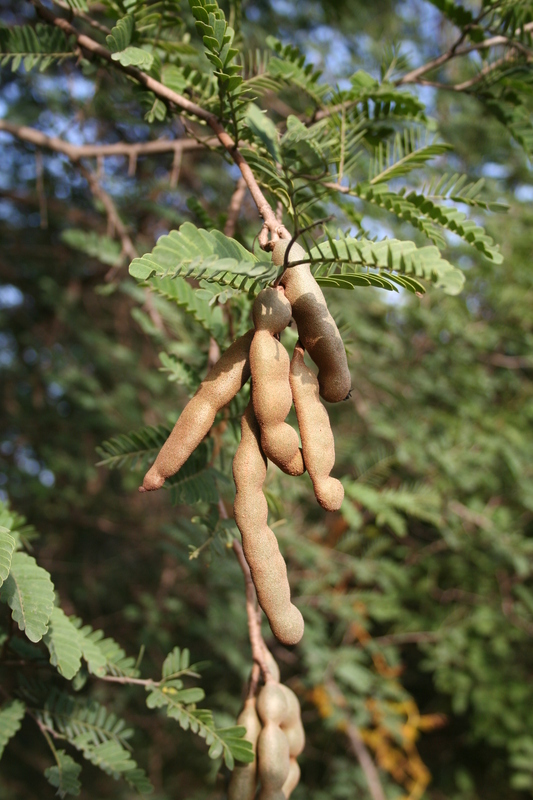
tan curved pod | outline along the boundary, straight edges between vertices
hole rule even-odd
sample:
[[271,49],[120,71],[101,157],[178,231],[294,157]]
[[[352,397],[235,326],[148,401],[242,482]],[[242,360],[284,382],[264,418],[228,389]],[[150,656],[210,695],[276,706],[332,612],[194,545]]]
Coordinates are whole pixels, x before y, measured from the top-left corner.
[[320,401],[318,380],[312,371],[304,362],[304,349],[297,343],[290,365],[290,382],[302,443],[302,447],[305,464],[312,481],[316,497],[320,505],[329,512],[339,510],[344,497],[343,485],[336,479],[329,476],[335,462],[334,440],[327,411]]
[[[304,263],[293,267],[287,267],[280,281],[285,289],[286,296],[291,304],[300,339],[319,369],[318,378],[321,396],[328,402],[339,402],[348,396],[351,386],[351,380],[344,345],[336,324],[328,310],[324,296],[311,272],[309,264]],[[273,252],[273,261],[276,266],[283,266],[285,253],[290,241],[281,240],[276,243]],[[307,254],[299,244],[293,243],[289,252],[289,263],[308,259]]]
[[290,775],[290,748],[288,739],[281,727],[282,722],[290,716],[291,710],[288,698],[283,688],[279,683],[269,682],[260,690],[257,700],[257,712],[263,726],[257,745],[258,772],[261,788],[258,800],[283,800],[284,796],[282,789]]
[[[237,763],[234,767],[228,789],[228,800],[254,800],[257,783],[257,759],[254,757],[254,761],[246,764]],[[262,726],[256,711],[256,698],[252,697],[247,699],[242,710],[237,719],[237,724],[246,727],[245,738],[252,743],[255,756],[257,748],[257,742]]]
[[259,602],[267,617],[273,633],[282,643],[290,645],[298,643],[303,635],[304,624],[301,612],[290,602],[290,590],[285,562],[279,550],[276,536],[268,526],[268,507],[262,489],[266,474],[266,459],[260,445],[260,430],[250,403],[242,419],[241,427],[242,435],[233,463],[233,473],[236,489],[234,508],[234,517],[242,536],[244,554],[251,571]]
[[288,354],[283,345],[275,338],[275,334],[280,333],[290,322],[292,311],[282,288],[266,288],[259,294],[254,302],[253,311],[254,324],[256,329],[250,348],[250,364],[252,379],[252,397],[255,414],[261,430],[261,445],[266,456],[282,470],[291,475],[301,475],[305,470],[297,433],[284,421],[292,405],[292,396],[289,381],[289,372],[290,362]]
[[212,368],[194,395],[185,407],[152,466],[146,474],[140,491],[152,491],[161,488],[166,479],[177,472],[211,429],[217,412],[231,401],[250,376],[249,351],[254,332],[252,328],[232,344]]

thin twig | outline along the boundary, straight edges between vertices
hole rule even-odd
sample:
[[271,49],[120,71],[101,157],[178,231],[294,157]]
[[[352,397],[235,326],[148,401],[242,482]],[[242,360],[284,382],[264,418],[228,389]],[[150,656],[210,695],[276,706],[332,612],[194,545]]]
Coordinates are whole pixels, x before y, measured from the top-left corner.
[[[365,776],[369,790],[373,800],[387,800],[379,777],[377,768],[372,759],[364,742],[358,727],[351,720],[347,720],[346,723],[345,731],[353,751],[357,758]],[[329,679],[326,684],[329,691],[339,707],[346,706],[346,701],[339,688],[333,679]]]
[[357,726],[353,723],[349,723],[346,728],[346,734],[353,751],[357,758],[364,773],[371,796],[375,800],[386,800],[386,796],[382,787],[377,769],[368,751]]
[[[518,49],[524,51],[525,49],[521,43],[507,37],[499,35],[486,39],[481,42],[462,47],[457,46],[466,38],[464,33],[453,46],[446,52],[406,74],[393,83],[397,86],[413,83],[420,83],[420,78],[428,72],[446,63],[454,58],[461,57],[468,54],[498,46],[503,46]],[[533,30],[533,21],[523,26],[523,28],[516,31],[515,35]],[[455,88],[452,86],[444,88]]]
[[156,154],[169,152],[180,153],[184,151],[193,151],[218,144],[218,140],[212,137],[204,142],[188,139],[168,140],[164,139],[139,143],[132,143],[120,142],[109,144],[95,144],[75,145],[67,142],[60,138],[49,136],[31,127],[17,125],[4,120],[0,120],[0,131],[4,131],[22,140],[43,148],[64,154],[74,163],[83,158],[99,158],[109,156],[125,156],[131,160],[143,155]]
[[44,184],[44,183],[42,151],[38,148],[35,153],[36,171],[36,186],[39,203],[40,219],[40,225],[41,229],[47,229],[48,225],[48,218],[46,194]]
[[233,195],[230,202],[227,219],[224,228],[224,234],[229,237],[233,237],[235,233],[237,223],[246,191],[246,184],[242,176],[237,182]]
[[79,46],[86,52],[94,56],[102,58],[112,66],[131,77],[151,91],[158,97],[185,113],[189,114],[204,122],[211,128],[234,162],[238,166],[261,216],[268,226],[273,240],[280,238],[290,238],[290,234],[277,220],[275,213],[261,190],[250,166],[233,140],[215,114],[207,110],[169,88],[146,73],[136,68],[122,66],[119,62],[112,59],[110,51],[88,36],[82,34],[66,20],[57,16],[41,4],[40,0],[29,0],[41,18],[59,28],[69,35],[75,37]]
[[110,224],[112,228],[117,234],[121,242],[123,252],[131,261],[139,255],[127,231],[126,227],[122,221],[112,198],[103,188],[99,182],[95,173],[81,164],[79,166],[80,171],[89,184],[93,196],[99,199],[104,207]]

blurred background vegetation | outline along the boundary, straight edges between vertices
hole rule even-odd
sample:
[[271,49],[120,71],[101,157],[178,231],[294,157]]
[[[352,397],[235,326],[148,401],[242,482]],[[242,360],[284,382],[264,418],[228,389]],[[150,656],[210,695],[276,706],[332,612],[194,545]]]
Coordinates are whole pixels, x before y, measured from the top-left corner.
[[[303,642],[289,651],[265,633],[286,682],[300,697],[307,740],[296,799],[372,798],[349,734],[358,731],[377,765],[386,800],[524,800],[533,794],[533,366],[532,177],[527,153],[476,97],[419,85],[416,89],[443,140],[453,145],[445,169],[485,181],[485,198],[509,205],[507,213],[483,214],[483,223],[502,249],[504,264],[493,265],[450,233],[445,257],[466,271],[463,293],[451,297],[432,287],[422,298],[403,292],[392,299],[379,289],[326,290],[329,306],[342,327],[353,378],[352,399],[329,409],[337,445],[336,476],[343,478],[347,496],[340,513],[326,514],[315,504],[309,479],[294,481],[270,468],[267,483],[272,522],[287,560],[294,597],[306,620]],[[145,292],[127,273],[127,261],[100,196],[93,197],[85,175],[62,154],[35,148],[0,131],[0,499],[39,532],[25,531],[34,557],[52,576],[63,610],[115,639],[147,678],[156,675],[173,647],[189,648],[193,662],[202,662],[202,686],[219,725],[234,724],[251,664],[242,575],[229,544],[234,529],[218,522],[209,503],[171,505],[169,492],[138,495],[142,464],[120,471],[97,466],[102,442],[147,425],[172,424],[207,365],[210,335],[185,308]],[[263,47],[268,33],[298,45],[329,81],[340,86],[360,68],[379,78],[384,53],[396,53],[416,67],[448,48],[452,30],[434,3],[412,0],[297,2],[250,0],[226,10],[242,15],[242,34],[248,48]],[[143,141],[182,133],[180,118],[149,124],[132,91],[105,69],[68,60],[45,71],[1,70],[0,117],[74,142]],[[141,156],[128,172],[127,158],[109,156],[96,165],[99,184],[114,205],[140,253],[152,248],[158,237],[186,221],[223,230],[238,174],[215,153],[192,151],[173,164],[172,153]],[[135,760],[150,776],[157,800],[223,798],[229,771],[207,757],[205,742],[146,708],[144,687],[101,681],[86,675],[75,688],[79,694],[104,704],[134,728]],[[26,717],[19,734],[8,744],[1,764],[0,797],[11,800],[54,797],[42,771],[54,762],[36,721]],[[229,512],[232,504],[231,465],[245,398],[238,398],[215,428],[210,476]],[[35,676],[36,665],[4,646],[0,655],[0,683],[5,697]],[[81,798],[136,797],[132,788],[85,764]],[[372,235],[414,238],[408,224],[373,206],[356,211]],[[221,344],[247,324],[248,298],[232,298],[230,316],[220,315]],[[258,213],[245,195],[234,235],[250,249],[258,230]],[[30,3],[0,0],[0,20],[5,27],[35,20]],[[107,257],[77,250],[72,228],[106,237]],[[473,72],[470,61],[451,64],[455,83]],[[298,101],[287,94],[272,105],[274,116]],[[195,35],[189,8],[182,4],[183,24]],[[0,606],[0,624],[8,632],[8,608]],[[94,16],[104,23],[104,6]]]

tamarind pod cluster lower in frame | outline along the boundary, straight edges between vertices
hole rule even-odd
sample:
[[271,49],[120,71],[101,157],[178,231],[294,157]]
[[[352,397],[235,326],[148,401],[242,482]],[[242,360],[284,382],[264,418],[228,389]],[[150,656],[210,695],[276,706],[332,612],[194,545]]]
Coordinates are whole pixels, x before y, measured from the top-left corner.
[[260,800],[280,800],[288,798],[298,783],[300,775],[300,769],[296,759],[305,746],[305,736],[301,720],[299,701],[294,692],[284,685],[271,681],[263,687],[258,696],[256,707],[259,718],[263,726],[257,742],[258,776],[261,783]]
[[335,462],[334,440],[327,411],[320,401],[318,379],[305,363],[303,349],[297,342],[290,365],[290,382],[302,443],[303,456],[307,470],[312,481],[316,497],[319,503],[325,510],[334,511],[340,509],[344,496],[344,488],[338,479],[329,476]]
[[[232,773],[228,789],[228,800],[254,800],[257,782],[257,760],[254,756],[254,761],[246,764],[236,764]],[[246,727],[245,738],[252,743],[255,757],[257,746],[257,742],[262,726],[256,711],[256,700],[254,696],[246,700],[242,711],[237,719],[237,724]]]
[[[308,257],[300,245],[293,243],[289,251],[288,266],[281,278],[280,282],[291,305],[299,336],[304,346],[319,369],[318,378],[321,396],[328,402],[337,402],[346,399],[350,391],[351,381],[344,345],[336,324],[328,309],[324,296],[311,272],[309,264],[304,263],[291,267],[291,262],[304,261]],[[282,266],[289,241],[280,239],[273,248],[273,261],[276,266]]]
[[255,414],[261,430],[261,445],[266,456],[282,470],[291,475],[301,475],[304,471],[304,464],[299,445],[298,435],[285,421],[292,405],[292,395],[289,380],[290,359],[283,345],[273,336],[282,331],[290,322],[292,311],[282,287],[265,289],[257,295],[253,308],[253,317],[256,330],[250,346],[250,364],[252,379],[252,397]]
[[236,489],[234,505],[234,518],[241,533],[244,554],[249,565],[259,602],[267,617],[273,633],[282,643],[290,645],[298,643],[303,635],[304,624],[301,612],[290,602],[290,590],[285,562],[279,550],[276,536],[268,526],[268,507],[262,489],[266,474],[266,458],[260,447],[260,430],[250,402],[243,417],[241,426],[242,436],[233,463],[233,473]]
[[255,330],[251,329],[233,343],[212,368],[181,414],[152,466],[146,474],[140,491],[152,491],[161,488],[166,479],[177,472],[211,429],[217,412],[230,402],[250,377],[249,352]]

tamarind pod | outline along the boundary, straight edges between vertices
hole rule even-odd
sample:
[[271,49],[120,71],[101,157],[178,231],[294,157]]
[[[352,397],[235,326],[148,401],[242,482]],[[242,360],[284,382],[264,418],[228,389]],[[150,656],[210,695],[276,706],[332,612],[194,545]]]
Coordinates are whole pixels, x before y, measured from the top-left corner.
[[279,796],[275,793],[280,792],[289,774],[290,766],[289,744],[286,736],[279,726],[272,722],[266,722],[259,736],[257,745],[258,773],[261,784],[260,800],[267,800]]
[[[298,328],[299,336],[304,346],[319,369],[318,380],[321,395],[327,402],[338,402],[346,398],[350,392],[351,382],[344,345],[336,324],[328,310],[325,298],[311,272],[309,264],[304,263],[286,269],[280,281],[285,290],[286,296],[292,306],[293,316]],[[283,266],[286,249],[290,243],[286,240],[278,240],[273,251],[273,261],[276,266]],[[289,252],[289,263],[306,259],[307,255],[300,245],[293,243]]]
[[272,334],[277,334],[282,332],[289,324],[292,316],[292,309],[282,286],[277,287],[267,287],[260,292],[255,299],[252,309],[252,313],[255,330],[263,330],[268,331]]
[[282,788],[282,792],[285,798],[288,799],[298,784],[299,783],[301,771],[297,761],[295,757],[291,756],[290,760],[289,773],[285,782]]
[[272,654],[268,648],[265,648],[265,660],[271,676],[275,682],[279,683],[280,677],[280,672],[279,667]]
[[[236,764],[232,773],[228,789],[228,800],[254,800],[257,783],[257,758],[255,757],[253,762],[245,764]],[[245,738],[252,743],[255,756],[257,748],[257,742],[262,726],[256,711],[256,699],[252,697],[247,699],[242,710],[237,719],[237,724],[246,727]]]
[[236,489],[234,505],[234,518],[241,533],[244,554],[251,571],[259,602],[268,619],[271,629],[280,642],[290,645],[298,643],[303,635],[304,624],[301,612],[290,602],[290,590],[285,562],[279,550],[276,536],[268,526],[268,506],[261,487],[266,476],[266,459],[260,445],[260,431],[250,401],[241,422],[241,440],[233,462],[233,473]]
[[253,317],[256,330],[250,348],[250,365],[252,377],[252,398],[255,412],[261,431],[261,444],[264,452],[270,460],[285,472],[291,475],[299,475],[304,473],[304,465],[297,434],[285,421],[292,405],[292,397],[289,381],[289,371],[290,363],[288,355],[282,344],[274,338],[274,334],[281,332],[288,324],[292,315],[292,309],[281,287],[264,289],[256,297],[253,307]]
[[211,429],[217,412],[231,401],[250,376],[249,349],[255,330],[251,329],[230,346],[212,368],[182,412],[152,466],[145,475],[140,491],[152,491],[161,488],[166,479],[177,472]]
[[281,684],[280,687],[286,699],[288,709],[288,713],[281,723],[281,728],[285,733],[289,742],[289,750],[291,757],[295,758],[300,755],[304,748],[305,744],[305,732],[301,720],[301,712],[299,700],[295,693],[287,686]]
[[289,699],[284,692],[284,688],[280,683],[269,682],[263,686],[258,695],[256,707],[258,715],[264,726],[268,721],[282,726],[284,722],[289,716],[291,709],[289,703]]
[[320,401],[318,380],[312,371],[304,362],[304,350],[297,342],[290,365],[290,382],[302,443],[303,454],[307,470],[312,481],[315,495],[319,503],[325,510],[334,511],[340,509],[344,496],[344,488],[338,479],[329,476],[335,462],[335,453],[334,440],[327,411]]

